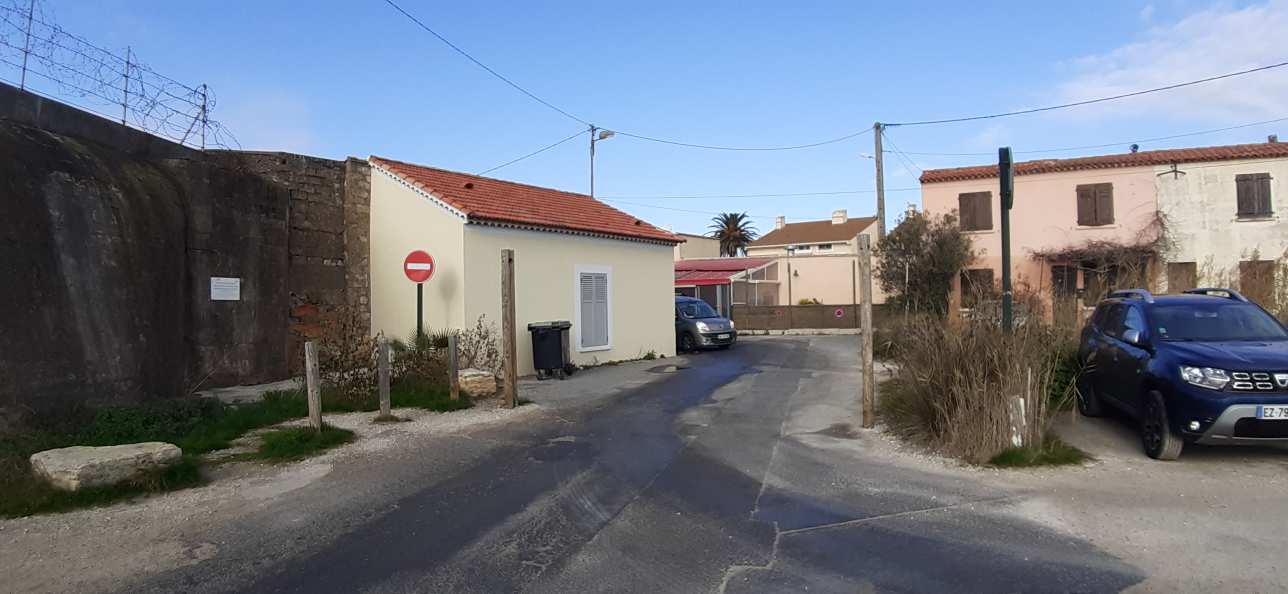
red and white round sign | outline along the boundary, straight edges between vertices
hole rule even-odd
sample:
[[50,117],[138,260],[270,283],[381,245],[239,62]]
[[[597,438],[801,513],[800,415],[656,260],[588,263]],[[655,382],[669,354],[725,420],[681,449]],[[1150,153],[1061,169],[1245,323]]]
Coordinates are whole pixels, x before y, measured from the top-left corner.
[[839,319],[839,318],[843,318],[845,314],[845,310],[842,308],[837,308],[834,313],[834,316]]
[[423,283],[429,280],[433,276],[435,268],[433,258],[427,252],[420,250],[415,250],[408,254],[403,263],[404,272],[408,279],[416,283]]

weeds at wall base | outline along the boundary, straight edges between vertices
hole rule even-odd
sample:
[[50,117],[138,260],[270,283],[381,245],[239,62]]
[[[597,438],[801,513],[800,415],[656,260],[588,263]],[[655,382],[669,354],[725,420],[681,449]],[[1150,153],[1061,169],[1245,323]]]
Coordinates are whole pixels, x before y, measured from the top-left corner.
[[1041,448],[1011,448],[1003,451],[992,457],[989,461],[989,465],[997,467],[1008,468],[1077,465],[1092,460],[1091,456],[1053,436],[1049,436]]

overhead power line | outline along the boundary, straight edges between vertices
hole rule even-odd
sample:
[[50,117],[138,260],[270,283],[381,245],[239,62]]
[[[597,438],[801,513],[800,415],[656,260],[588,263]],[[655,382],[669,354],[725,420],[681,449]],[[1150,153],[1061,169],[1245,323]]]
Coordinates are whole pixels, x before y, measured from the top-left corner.
[[[863,194],[871,194],[877,192],[873,190],[840,190],[838,191],[830,191],[791,193],[736,194],[719,195],[715,194],[695,195],[661,195],[613,196],[601,197],[601,199],[626,200],[686,199],[734,199],[757,198],[804,197],[814,197]],[[904,188],[886,188],[886,192],[920,191],[920,187],[906,187]]]
[[563,144],[571,140],[580,136],[587,131],[580,130],[563,139],[539,149],[491,168],[478,172],[478,175],[483,175],[500,169],[532,157]]
[[739,147],[708,145],[682,142],[650,137],[633,133],[614,130],[619,135],[657,143],[693,148],[728,151],[780,151],[804,149],[832,144],[858,137],[871,132],[872,128],[865,129],[839,137],[831,139],[807,144],[786,146],[764,147]]
[[[1147,143],[1216,133],[1288,121],[1288,116],[1275,119],[1260,121],[1214,129],[1191,132],[1165,136],[1092,145],[1015,151],[1016,154],[1036,154],[1075,151],[1127,146],[1133,144]],[[929,156],[996,156],[996,151],[986,152],[923,152],[905,151],[903,154]]]
[[[681,212],[696,214],[720,215],[724,212],[677,208],[637,203],[623,200],[600,198],[605,201],[639,207]],[[774,219],[776,215],[762,215],[743,213],[750,217],[755,218]]]
[[1231,78],[1288,66],[1287,61],[1244,70],[1153,88],[1110,96],[1044,107],[990,114],[963,117],[892,123],[884,123],[886,127],[897,126],[912,126],[940,124],[973,121],[1030,114],[1063,109],[1111,101],[1180,88]]
[[[392,0],[385,0],[386,3],[413,23],[468,60],[494,77],[533,100],[567,118],[587,126],[593,126],[590,122],[542,98],[495,70],[452,42]],[[781,151],[805,149],[837,143],[857,137],[871,131],[867,128],[835,138],[796,145],[778,146],[734,146],[700,143],[694,143],[656,137],[635,133],[608,126],[599,126],[622,135],[650,142],[700,149],[728,151]]]

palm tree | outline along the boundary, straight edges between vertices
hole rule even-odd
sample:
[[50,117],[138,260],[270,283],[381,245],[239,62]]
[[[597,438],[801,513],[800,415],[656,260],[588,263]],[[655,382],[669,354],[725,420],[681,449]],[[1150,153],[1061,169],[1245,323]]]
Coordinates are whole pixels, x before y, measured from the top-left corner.
[[735,257],[758,237],[758,232],[751,223],[746,213],[723,213],[712,218],[711,237],[719,240],[722,256]]

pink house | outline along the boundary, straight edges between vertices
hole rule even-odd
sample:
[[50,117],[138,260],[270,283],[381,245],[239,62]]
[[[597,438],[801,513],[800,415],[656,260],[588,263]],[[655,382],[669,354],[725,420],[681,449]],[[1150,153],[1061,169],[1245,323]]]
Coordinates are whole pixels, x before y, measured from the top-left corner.
[[[1023,162],[1016,165],[1015,202],[1011,214],[1012,273],[1017,292],[1039,295],[1049,317],[1077,316],[1079,301],[1094,303],[1109,288],[1120,283],[1139,284],[1134,273],[1131,279],[1121,279],[1124,261],[1148,280],[1150,268],[1156,260],[1157,216],[1154,163],[1146,152],[1094,157]],[[978,258],[962,276],[964,306],[972,305],[972,292],[993,293],[1000,285],[1001,264],[999,183],[996,165],[927,170],[921,175],[923,208],[933,215],[957,213],[960,226],[972,240]]]

